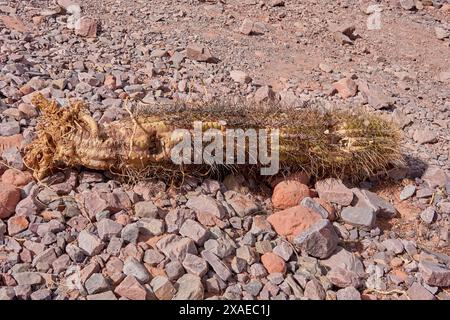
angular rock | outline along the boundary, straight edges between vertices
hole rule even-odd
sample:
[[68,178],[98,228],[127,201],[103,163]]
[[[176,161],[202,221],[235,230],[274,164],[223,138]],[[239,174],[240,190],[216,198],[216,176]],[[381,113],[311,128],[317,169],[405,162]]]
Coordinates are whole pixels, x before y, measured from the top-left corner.
[[190,239],[174,235],[167,235],[158,241],[156,245],[159,250],[164,253],[166,257],[167,257],[173,261],[177,261],[182,262],[188,252],[192,254],[197,255],[197,249],[194,242]]
[[88,17],[81,17],[80,19],[75,22],[75,34],[84,37],[93,38],[97,37],[97,33],[98,29],[97,22],[95,19]]
[[39,273],[35,272],[21,272],[13,274],[14,279],[17,281],[18,285],[29,285],[29,286],[41,284],[43,281],[43,279]]
[[7,184],[3,182],[0,182],[0,219],[5,219],[10,217],[15,211],[15,209],[21,198],[20,194],[20,190],[13,185]]
[[132,276],[142,283],[147,283],[150,279],[150,275],[145,266],[136,259],[134,257],[130,257],[125,260],[123,268],[123,273],[128,276]]
[[233,191],[228,191],[224,194],[226,200],[231,206],[235,211],[239,217],[244,217],[252,214],[260,210],[258,204],[252,200],[250,196],[243,195],[243,194]]
[[324,259],[329,257],[335,250],[337,246],[339,240],[333,226],[329,220],[323,219],[317,222],[302,232],[294,238],[294,244],[300,247],[304,251],[310,255],[317,258]]
[[435,297],[424,287],[415,281],[407,291],[407,293],[408,297],[412,300],[435,300]]
[[206,241],[209,236],[209,233],[202,225],[195,221],[190,219],[187,219],[183,224],[180,229],[179,233],[183,236],[187,237],[193,240],[196,244],[201,246]]
[[150,284],[156,297],[160,300],[171,300],[176,291],[174,287],[167,277],[160,276],[155,276],[157,277],[153,278]]
[[361,295],[357,289],[353,287],[346,287],[348,288],[341,289],[336,292],[337,296],[337,300],[361,300]]
[[419,264],[419,270],[425,283],[431,286],[446,287],[450,286],[450,270],[447,266],[427,261],[421,261]]
[[84,230],[79,233],[78,238],[78,247],[87,255],[92,257],[93,256],[98,254],[102,251],[104,247],[104,243],[96,236],[88,231]]
[[269,273],[285,273],[286,271],[286,265],[284,260],[280,257],[274,253],[270,252],[267,252],[261,256],[261,261],[265,268]]
[[273,214],[268,217],[267,220],[272,226],[278,234],[287,237],[290,242],[299,234],[303,231],[311,226],[322,218],[319,214],[309,209],[302,206],[296,206],[291,208],[280,211]]
[[316,279],[311,279],[313,280],[308,281],[305,287],[304,292],[304,296],[310,300],[325,300],[326,296],[326,293],[321,283]]
[[8,219],[8,233],[11,237],[12,236],[16,235],[25,230],[28,228],[29,223],[26,217],[27,216],[14,216]]
[[204,288],[201,281],[201,278],[195,275],[190,274],[186,274],[179,278],[176,283],[178,287],[178,291],[173,298],[173,300],[202,300],[204,296]]
[[119,235],[122,230],[122,225],[112,220],[106,218],[101,220],[101,221],[97,223],[97,229],[100,239],[105,240],[103,241],[108,240],[115,236]]
[[246,73],[242,71],[238,70],[234,70],[230,71],[230,78],[235,81],[235,82],[244,84],[249,83],[252,81],[252,78]]
[[199,213],[211,214],[215,216],[220,219],[224,218],[226,213],[224,207],[220,204],[213,198],[205,195],[201,195],[196,197],[189,199],[185,206],[191,209],[198,214]]
[[95,273],[89,277],[86,281],[84,285],[89,295],[100,293],[106,291],[108,291],[110,288],[109,284],[104,276],[100,273]]
[[207,48],[203,46],[195,44],[190,44],[186,49],[186,57],[189,59],[194,60],[200,62],[217,63],[219,60],[211,54],[210,50]]
[[120,296],[132,300],[147,300],[148,293],[145,287],[141,285],[135,277],[131,276],[128,276],[115,288],[114,293]]
[[341,97],[341,98],[346,99],[354,96],[357,94],[358,88],[357,84],[352,79],[348,78],[344,78],[334,83],[333,84],[333,88],[338,92]]
[[136,216],[146,218],[158,218],[159,211],[158,207],[154,205],[155,204],[151,201],[140,201],[135,204],[135,210]]
[[329,179],[321,180],[316,183],[315,188],[321,199],[344,206],[350,205],[353,199],[354,195],[352,191],[343,184],[341,180],[330,178]]
[[206,274],[208,270],[208,266],[205,260],[195,255],[187,253],[185,259],[184,259],[182,264],[185,269],[187,272],[195,275],[201,277]]
[[368,207],[364,207],[347,207],[342,210],[341,215],[342,220],[349,224],[359,227],[369,229],[373,228],[375,224],[376,220],[376,216],[375,212],[372,208]]
[[232,273],[226,265],[215,255],[211,252],[207,250],[202,250],[201,255],[208,263],[216,273],[222,280],[227,281],[232,275]]

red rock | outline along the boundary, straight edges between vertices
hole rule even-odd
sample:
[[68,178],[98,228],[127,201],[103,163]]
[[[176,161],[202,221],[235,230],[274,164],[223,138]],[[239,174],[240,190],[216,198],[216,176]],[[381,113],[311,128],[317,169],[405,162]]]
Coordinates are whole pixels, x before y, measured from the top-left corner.
[[15,217],[11,217],[8,221],[8,235],[13,236],[27,229],[29,224],[28,220],[27,220],[26,216],[13,216]]
[[5,219],[11,216],[14,212],[17,204],[20,200],[20,190],[13,185],[7,184],[3,182],[0,182],[0,219]]
[[13,185],[17,187],[21,187],[26,185],[33,180],[32,176],[29,172],[25,172],[13,169],[7,169],[3,174],[1,179],[3,183]]
[[274,178],[273,181],[269,181],[272,188],[276,188],[274,187],[281,182],[286,181],[296,181],[301,183],[305,185],[308,185],[310,181],[310,177],[307,173],[303,172],[298,172],[287,176],[289,177],[279,176]]
[[290,242],[294,237],[311,226],[322,218],[319,214],[305,207],[299,205],[282,211],[277,212],[269,216],[267,220],[272,226],[279,235],[286,236]]
[[8,16],[0,16],[0,19],[7,28],[9,29],[23,33],[25,33],[29,31],[27,27],[24,24],[18,17]]
[[272,197],[272,201],[274,208],[279,209],[285,209],[299,205],[301,201],[306,197],[311,197],[311,192],[307,186],[297,181],[283,181],[276,185],[274,189]]
[[23,136],[20,134],[15,134],[17,135],[5,136],[0,137],[0,154],[1,154],[6,150],[15,147],[19,150],[23,140]]
[[116,81],[116,77],[114,75],[108,74],[105,77],[104,85],[108,88],[112,90],[115,90],[117,87]]
[[333,88],[336,89],[340,96],[344,99],[355,96],[357,93],[358,89],[357,85],[352,79],[348,78],[345,78],[333,83]]
[[131,276],[127,276],[116,288],[114,292],[120,296],[132,300],[146,300],[147,298],[147,291],[139,282],[135,277]]
[[190,44],[186,49],[186,55],[189,59],[201,62],[207,62],[212,63],[217,62],[217,58],[213,57],[209,49],[205,47],[195,44]]
[[97,22],[95,19],[87,17],[81,17],[75,24],[75,34],[83,37],[94,38],[97,36]]
[[284,273],[286,270],[286,265],[284,260],[273,252],[268,252],[261,256],[261,261],[262,263],[269,273]]

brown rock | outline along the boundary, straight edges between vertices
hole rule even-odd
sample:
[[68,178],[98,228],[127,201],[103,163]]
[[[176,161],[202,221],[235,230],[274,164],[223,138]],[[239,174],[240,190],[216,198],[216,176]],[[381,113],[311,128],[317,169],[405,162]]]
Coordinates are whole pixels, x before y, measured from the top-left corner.
[[15,134],[17,135],[5,136],[1,136],[0,139],[0,154],[2,154],[5,150],[10,149],[15,147],[19,150],[23,140],[23,136],[20,134]]
[[13,236],[27,229],[29,224],[28,220],[27,220],[26,216],[13,216],[15,217],[11,217],[8,221],[8,235]]
[[274,208],[279,209],[286,209],[295,206],[299,205],[301,201],[306,197],[310,197],[311,193],[308,187],[300,182],[288,180],[278,183],[274,189],[272,197],[272,201]]
[[29,31],[27,27],[24,24],[18,17],[12,16],[0,16],[0,19],[7,28],[11,30],[17,31],[23,33],[25,33]]
[[131,276],[127,276],[116,288],[114,292],[120,296],[131,300],[146,300],[147,298],[147,291],[139,282],[135,277]]
[[91,38],[95,38],[97,35],[97,22],[95,19],[88,17],[81,17],[75,24],[75,34],[79,36]]
[[5,219],[9,217],[14,214],[17,203],[20,201],[20,190],[13,185],[8,184],[0,181],[0,219]]
[[357,84],[352,79],[348,78],[343,78],[333,84],[333,88],[336,89],[340,96],[344,99],[355,96],[357,94],[358,88]]
[[275,99],[275,94],[271,88],[269,86],[265,85],[257,89],[254,95],[254,98],[255,102],[259,103],[264,102],[271,101]]
[[261,261],[262,263],[269,273],[285,273],[286,269],[286,265],[284,260],[273,252],[268,252],[261,256]]
[[319,214],[309,209],[299,205],[282,211],[277,212],[269,216],[267,220],[273,227],[278,234],[287,237],[291,242],[293,238],[311,226],[322,218]]
[[7,169],[3,174],[1,180],[4,183],[18,187],[21,187],[26,185],[33,180],[32,176],[29,172],[25,172],[14,169]]
[[250,35],[252,32],[253,27],[254,23],[253,21],[247,18],[242,22],[241,28],[240,26],[239,31],[239,32],[246,35]]
[[208,48],[195,44],[190,44],[186,49],[186,55],[189,59],[201,62],[216,63],[218,62],[218,59],[213,56]]

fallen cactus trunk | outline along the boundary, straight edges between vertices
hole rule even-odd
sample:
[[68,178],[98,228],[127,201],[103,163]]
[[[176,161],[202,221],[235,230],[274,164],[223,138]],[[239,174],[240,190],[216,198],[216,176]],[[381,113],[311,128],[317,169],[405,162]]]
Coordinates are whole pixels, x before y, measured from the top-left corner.
[[[35,177],[40,179],[60,168],[73,167],[82,167],[98,170],[108,170],[122,177],[169,179],[186,175],[202,176],[221,171],[222,168],[246,172],[264,166],[259,160],[252,163],[229,165],[218,165],[213,163],[191,164],[178,164],[173,162],[171,154],[176,145],[180,143],[182,137],[174,133],[178,129],[185,129],[185,132],[194,132],[194,121],[201,121],[203,133],[212,128],[224,133],[227,129],[264,129],[269,134],[279,130],[279,165],[281,172],[290,172],[303,171],[319,177],[329,176],[356,179],[367,177],[403,162],[400,147],[401,136],[395,125],[375,115],[347,113],[343,112],[323,113],[317,111],[282,108],[273,105],[230,107],[223,103],[215,103],[203,106],[175,106],[138,112],[127,118],[100,125],[85,110],[84,103],[78,102],[63,108],[37,94],[32,101],[42,112],[38,122],[36,139],[25,148],[24,163],[32,170]],[[248,160],[251,149],[247,144],[244,149]],[[233,146],[238,147],[239,142],[234,141]]]

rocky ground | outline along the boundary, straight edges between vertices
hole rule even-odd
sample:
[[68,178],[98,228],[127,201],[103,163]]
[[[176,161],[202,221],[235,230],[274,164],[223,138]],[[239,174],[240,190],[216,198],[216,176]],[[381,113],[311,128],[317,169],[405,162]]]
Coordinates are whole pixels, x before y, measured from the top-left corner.
[[[218,299],[449,299],[450,273],[449,241],[450,187],[450,0],[339,1],[295,0],[225,0],[219,1],[175,0],[57,0],[0,1],[0,150],[3,160],[0,188],[0,299]],[[176,99],[187,101],[206,101],[219,97],[242,97],[254,101],[276,100],[302,108],[317,106],[328,110],[361,108],[393,119],[404,131],[405,168],[395,168],[380,180],[371,179],[358,185],[297,175],[273,185],[273,190],[261,192],[260,181],[247,181],[239,176],[227,176],[224,181],[190,179],[179,190],[158,182],[142,182],[132,187],[118,183],[110,174],[83,170],[66,170],[40,181],[34,181],[22,162],[22,148],[33,139],[38,113],[30,99],[38,91],[64,105],[71,97],[85,100],[94,118],[103,124],[128,115],[124,101],[133,109]],[[375,13],[381,16],[380,30],[366,25]]]

